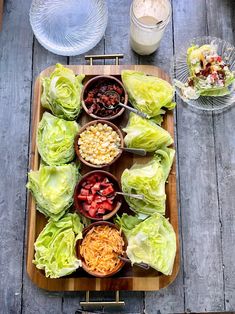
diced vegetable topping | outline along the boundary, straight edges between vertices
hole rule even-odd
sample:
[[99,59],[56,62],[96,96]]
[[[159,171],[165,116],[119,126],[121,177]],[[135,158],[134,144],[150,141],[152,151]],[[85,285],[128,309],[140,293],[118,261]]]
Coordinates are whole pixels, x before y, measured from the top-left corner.
[[84,101],[86,106],[89,110],[89,113],[92,113],[100,117],[105,117],[112,116],[118,113],[122,108],[123,107],[118,106],[112,109],[112,106],[115,106],[118,102],[119,104],[119,100],[115,94],[113,95],[108,95],[107,91],[108,92],[113,91],[118,92],[116,93],[120,95],[120,102],[124,102],[125,98],[124,97],[124,91],[122,87],[118,85],[115,81],[101,80],[95,87],[88,91],[87,95],[85,95],[85,101]]
[[77,197],[80,202],[82,209],[87,212],[90,217],[96,217],[98,218],[107,213],[113,210],[115,206],[115,200],[114,202],[115,195],[115,191],[113,183],[109,179],[109,178],[103,175],[92,175],[85,180],[82,185],[84,187],[89,187],[86,189],[82,187]]
[[98,124],[88,126],[80,135],[78,142],[79,150],[82,157],[87,161],[95,165],[101,165],[106,164],[112,161],[119,153],[119,149],[121,140],[117,132],[113,130],[113,128],[105,123],[96,123]]

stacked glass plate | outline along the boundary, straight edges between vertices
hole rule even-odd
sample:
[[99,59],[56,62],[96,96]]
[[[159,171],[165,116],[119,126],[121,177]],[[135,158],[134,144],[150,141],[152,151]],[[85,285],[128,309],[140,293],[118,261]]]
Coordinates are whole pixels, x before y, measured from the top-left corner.
[[86,52],[94,47],[100,41],[104,34],[107,25],[108,15],[107,5],[105,0],[33,0],[30,10],[30,22],[34,33],[39,42],[47,49],[52,52],[59,55],[70,56],[78,55]]

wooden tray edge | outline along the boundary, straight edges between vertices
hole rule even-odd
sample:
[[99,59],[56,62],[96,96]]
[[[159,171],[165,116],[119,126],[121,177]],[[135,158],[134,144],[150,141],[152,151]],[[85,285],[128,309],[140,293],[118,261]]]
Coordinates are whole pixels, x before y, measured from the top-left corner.
[[[30,193],[28,193],[28,218],[27,216],[28,223],[27,242],[26,265],[27,274],[34,284],[43,289],[50,291],[87,291],[90,287],[80,286],[78,290],[74,284],[65,284],[72,278],[49,279],[44,276],[35,266],[32,262],[32,257],[34,254],[34,248],[32,244],[30,248],[30,234],[35,238],[35,228],[31,226],[36,224],[36,210],[34,201]],[[163,275],[156,277],[131,277],[131,281],[134,278],[131,289],[122,288],[121,286],[109,288],[109,284],[107,289],[102,289],[99,283],[95,290],[89,290],[91,291],[107,291],[105,290],[114,291],[118,290],[141,291],[156,291],[167,287],[176,279],[180,266],[180,249],[178,223],[178,209],[176,209],[177,215],[176,227],[175,231],[177,240],[177,249],[173,272],[172,275],[168,276]],[[162,78],[163,78],[170,82],[169,76],[162,70],[158,67],[150,65],[144,65],[145,70],[143,70],[143,65],[95,65],[91,66],[87,65],[64,65],[69,68],[81,68],[81,73],[86,73],[86,75],[94,75],[94,68],[98,73],[95,75],[102,74],[120,75],[121,70],[126,69],[130,69],[147,72],[152,72],[151,69],[158,69],[162,74]],[[34,164],[39,162],[37,157],[36,138],[36,129],[34,126],[34,122],[40,113],[40,111],[37,105],[41,94],[41,86],[40,81],[41,77],[49,74],[49,72],[53,70],[55,66],[50,66],[43,70],[36,79],[34,87],[34,92],[32,114],[32,127],[31,132],[32,136],[30,152],[30,169],[32,169]],[[151,279],[151,288],[147,285],[143,289],[141,281],[146,278]],[[126,277],[122,278],[107,278],[106,281],[114,280],[118,280],[118,279],[127,281],[130,277]],[[175,158],[170,175],[175,175]],[[171,112],[171,116],[173,129],[173,138],[174,136],[174,125],[173,112]],[[44,283],[45,279],[51,283],[54,282],[52,286]],[[176,198],[176,204],[177,204],[176,181],[174,187]],[[33,271],[36,271],[38,277],[33,276]],[[42,282],[38,282],[38,279],[42,279]],[[97,281],[97,278],[88,278],[93,279]],[[34,211],[30,210],[34,206]],[[146,71],[146,68],[151,71]],[[155,288],[152,287],[154,283]],[[103,278],[104,283],[105,285],[105,280]],[[159,282],[159,281],[161,281],[161,286]]]

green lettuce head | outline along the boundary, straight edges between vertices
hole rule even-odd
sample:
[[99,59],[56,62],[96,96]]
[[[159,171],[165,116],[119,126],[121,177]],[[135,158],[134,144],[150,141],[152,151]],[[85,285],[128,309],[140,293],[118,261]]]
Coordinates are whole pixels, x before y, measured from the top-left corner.
[[46,277],[57,278],[68,275],[75,271],[81,264],[80,260],[77,259],[76,252],[76,244],[77,240],[82,238],[82,232],[83,226],[80,221],[79,217],[76,213],[72,214],[68,213],[62,219],[57,222],[50,220],[41,232],[38,237],[34,245],[35,249],[35,255],[33,263],[35,264],[37,268],[45,271]]
[[130,197],[124,197],[131,208],[131,209],[137,213],[140,213],[148,215],[154,214],[156,212],[163,214],[165,214],[165,202],[166,198],[165,189],[165,184],[171,168],[173,161],[175,152],[174,149],[168,148],[156,150],[155,156],[146,164],[135,164],[129,169],[125,169],[121,177],[121,183],[123,192],[127,193],[138,194],[144,194],[144,200],[137,199]]
[[166,130],[162,128],[158,125],[150,120],[145,119],[131,112],[128,125],[122,130],[127,133],[124,139],[126,146],[130,148],[140,148],[144,149],[149,152],[153,152],[163,146],[168,146],[172,144],[173,140],[170,134]]
[[63,119],[68,120],[75,120],[78,116],[80,112],[81,106],[81,90],[83,86],[81,81],[84,79],[85,75],[82,74],[75,76],[72,70],[64,67],[60,64],[56,64],[55,69],[50,76],[51,77],[42,78],[43,91],[41,101],[42,106],[50,110],[56,116]]
[[78,124],[74,121],[68,121],[55,117],[49,113],[45,112],[38,126],[37,135],[37,144],[39,153],[43,160],[47,165],[61,165],[69,162],[73,160],[75,156],[74,145],[74,139],[78,132],[79,128]]
[[176,251],[176,238],[174,230],[172,226],[167,219],[160,214],[156,213],[143,221],[142,221],[132,216],[125,214],[120,218],[116,222],[124,232],[128,241],[127,254],[132,263],[140,263],[142,262],[147,264],[158,271],[166,275],[171,275],[173,268]]
[[74,189],[78,179],[78,167],[73,163],[60,166],[47,166],[41,165],[39,171],[30,171],[28,175],[28,180],[27,187],[32,193],[36,201],[37,205],[37,209],[45,215],[56,221],[58,221],[65,213],[73,203],[73,199]]
[[162,113],[162,107],[166,108],[170,110],[175,107],[175,103],[171,102],[174,96],[174,90],[172,86],[166,81],[157,77],[153,76],[149,76],[141,72],[134,71],[128,70],[122,70],[122,80],[125,87],[128,93],[129,99],[132,105],[139,110],[145,113],[150,117],[155,117]]

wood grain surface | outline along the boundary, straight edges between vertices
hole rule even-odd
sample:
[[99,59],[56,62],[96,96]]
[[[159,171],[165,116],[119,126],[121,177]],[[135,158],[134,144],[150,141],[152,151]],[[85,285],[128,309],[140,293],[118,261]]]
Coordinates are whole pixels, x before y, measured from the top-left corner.
[[[209,118],[195,112],[189,114],[190,109],[177,98],[178,108],[176,114],[175,128],[178,135],[177,152],[179,195],[179,215],[181,242],[181,270],[175,281],[168,288],[155,292],[122,292],[120,297],[126,301],[126,308],[113,310],[113,313],[134,313],[142,314],[171,313],[217,311],[235,311],[235,277],[234,267],[235,251],[233,242],[235,221],[234,211],[235,205],[234,191],[235,187],[235,149],[234,130],[235,108],[218,115],[213,115]],[[25,228],[26,192],[24,185],[26,181],[30,111],[30,100],[34,78],[45,68],[58,62],[65,64],[85,64],[84,55],[68,58],[55,55],[47,51],[33,38],[28,18],[28,12],[31,0],[16,1],[4,0],[4,26],[0,34],[0,167],[0,222],[2,227],[0,231],[0,313],[74,313],[79,307],[79,301],[84,298],[84,293],[75,292],[59,293],[46,292],[36,287],[28,277],[25,267],[25,255],[23,236]],[[107,0],[109,8],[109,19],[104,38],[90,53],[124,53],[124,64],[150,64],[162,67],[168,74],[172,55],[188,38],[209,34],[235,43],[235,0],[172,0],[173,13],[171,22],[167,28],[158,51],[150,56],[140,57],[131,50],[128,40],[129,34],[129,9],[131,0]],[[92,299],[110,300],[114,298],[113,292],[98,293],[91,294]],[[206,211],[213,216],[212,223],[204,221]],[[203,153],[195,155],[196,147]],[[104,61],[97,61],[97,64],[104,64]],[[15,147],[14,152],[9,147]],[[190,190],[189,184],[193,185]]]
[[0,33],[2,29],[3,15],[3,4],[4,4],[3,0],[0,0]]
[[[32,281],[39,287],[47,290],[58,291],[80,291],[129,290],[158,290],[170,284],[175,278],[178,272],[179,266],[178,218],[176,192],[176,181],[175,162],[171,170],[166,187],[167,200],[166,201],[166,215],[175,229],[177,241],[177,251],[172,276],[165,276],[153,270],[145,271],[127,265],[113,278],[96,278],[88,276],[84,271],[79,270],[74,274],[68,277],[57,279],[52,279],[46,278],[43,272],[38,270],[32,262],[34,255],[34,242],[44,226],[45,226],[46,220],[43,215],[36,211],[34,199],[29,193],[28,214],[28,235],[27,246],[28,250],[27,259],[27,271]],[[160,77],[169,81],[168,76],[159,68],[152,66],[131,65],[115,66],[111,65],[99,66],[81,66],[71,65],[70,67],[76,74],[83,73],[86,75],[84,82],[97,75],[114,75],[120,79],[121,70],[125,68],[142,71],[148,74]],[[41,78],[50,75],[53,66],[44,70],[40,75],[35,82],[33,107],[32,118],[32,134],[30,156],[30,169],[38,171],[40,159],[37,148],[36,141],[36,136],[38,125],[41,119],[44,110],[41,105],[41,95],[42,91]],[[121,157],[116,162],[105,169],[109,171],[120,180],[121,175],[125,168],[129,168],[134,162],[146,162],[150,157],[141,157],[123,153]],[[168,111],[164,116],[163,126],[174,138],[174,124],[172,111]],[[121,128],[125,126],[128,120],[128,111],[123,115],[113,122]],[[79,124],[83,125],[92,119],[84,112],[79,119]],[[82,173],[86,173],[92,169],[83,164]]]

